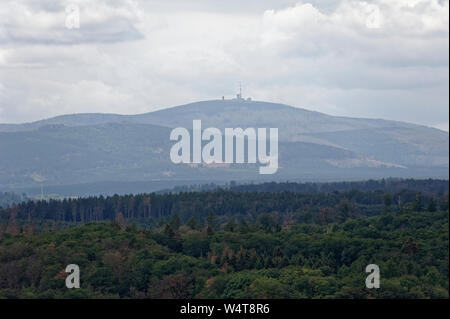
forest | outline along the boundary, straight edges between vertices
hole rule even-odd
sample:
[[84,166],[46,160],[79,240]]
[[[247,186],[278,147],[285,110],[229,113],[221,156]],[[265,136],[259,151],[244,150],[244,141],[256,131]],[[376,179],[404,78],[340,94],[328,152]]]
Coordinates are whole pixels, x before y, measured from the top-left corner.
[[[343,191],[315,185],[316,191],[305,192],[301,186],[265,185],[211,190],[56,200],[23,202],[12,207],[0,209],[0,298],[294,298],[360,299],[379,298],[448,298],[449,266],[448,181],[414,181],[378,182],[368,188],[343,187]],[[81,275],[81,289],[65,288],[65,267],[70,264],[79,265]],[[380,269],[380,289],[365,288],[365,266],[376,263]]]

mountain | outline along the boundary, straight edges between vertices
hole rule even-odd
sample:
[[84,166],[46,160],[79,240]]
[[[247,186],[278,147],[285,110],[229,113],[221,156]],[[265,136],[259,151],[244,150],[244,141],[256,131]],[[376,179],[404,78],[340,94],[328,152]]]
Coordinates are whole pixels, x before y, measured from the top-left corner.
[[[401,122],[373,119],[365,119],[333,116],[275,103],[228,100],[217,100],[194,103],[144,114],[132,115],[102,114],[77,114],[60,116],[31,123],[19,124],[0,124],[0,191],[26,191],[30,193],[39,193],[41,184],[55,193],[62,193],[66,196],[81,194],[83,189],[89,189],[94,193],[126,192],[125,186],[135,182],[143,188],[133,187],[133,191],[153,190],[171,185],[206,182],[288,180],[340,180],[391,177],[433,177],[448,178],[449,166],[449,134],[432,128]],[[193,119],[201,119],[203,128],[216,127],[222,130],[227,127],[279,128],[279,169],[276,175],[258,175],[258,165],[243,164],[225,165],[175,165],[170,161],[169,151],[173,143],[169,139],[171,129],[179,126],[191,129]]]

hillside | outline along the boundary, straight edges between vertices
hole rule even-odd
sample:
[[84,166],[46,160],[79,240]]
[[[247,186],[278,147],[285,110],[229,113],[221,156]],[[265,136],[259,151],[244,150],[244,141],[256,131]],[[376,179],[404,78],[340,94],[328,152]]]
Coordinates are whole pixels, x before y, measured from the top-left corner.
[[[157,183],[168,182],[172,185],[188,184],[197,181],[201,182],[291,180],[319,181],[324,180],[347,180],[389,177],[429,177],[448,178],[449,152],[449,133],[427,127],[394,121],[337,117],[280,104],[261,102],[245,102],[227,100],[199,102],[139,115],[91,114],[66,115],[31,123],[19,124],[0,124],[0,190],[20,192],[26,190],[32,193],[39,193],[41,184],[52,188],[55,193],[59,192],[57,186],[64,187],[71,196],[70,185],[98,185],[107,182],[113,184],[128,183],[136,181]],[[216,127],[222,130],[226,127],[279,128],[279,169],[276,175],[262,176],[258,174],[258,165],[236,165],[216,167],[201,165],[197,167],[173,164],[168,156],[172,143],[169,138],[171,128],[182,126],[191,129],[193,119],[201,119],[203,128]],[[113,187],[107,193],[115,192]],[[144,187],[141,191],[149,190]]]

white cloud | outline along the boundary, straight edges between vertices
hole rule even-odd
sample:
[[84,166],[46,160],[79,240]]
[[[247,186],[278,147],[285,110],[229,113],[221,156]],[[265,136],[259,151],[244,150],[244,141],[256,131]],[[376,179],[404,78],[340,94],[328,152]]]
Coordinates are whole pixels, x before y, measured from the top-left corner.
[[[448,117],[448,1],[426,0],[404,1],[398,0],[356,1],[342,0],[292,2],[287,0],[259,1],[233,1],[199,0],[167,2],[161,0],[143,1],[120,0],[110,1],[20,1],[8,1],[0,7],[0,122],[22,122],[65,113],[96,112],[140,113],[163,107],[234,94],[239,79],[244,82],[244,93],[257,99],[275,101],[339,115],[389,118],[431,125],[441,125],[443,117]],[[80,29],[70,30],[64,27],[65,5],[70,2],[78,3],[80,7]],[[373,17],[374,8],[378,8],[378,20]]]
[[[323,13],[316,7],[309,3],[300,3],[292,7],[277,11],[268,10],[264,13],[263,22],[264,27],[261,35],[263,44],[274,46],[278,51],[287,52],[292,55],[301,55],[312,56],[329,55],[344,56],[371,61],[381,59],[380,63],[391,60],[387,56],[396,61],[403,59],[413,63],[415,58],[420,58],[420,63],[429,63],[427,58],[432,56],[430,48],[424,44],[431,44],[435,47],[441,45],[440,49],[448,45],[447,37],[449,32],[448,21],[448,1],[441,4],[436,0],[409,1],[393,0],[380,0],[372,3],[344,0],[337,6],[336,10],[328,13]],[[442,52],[438,57],[441,63],[448,64],[448,60]]]

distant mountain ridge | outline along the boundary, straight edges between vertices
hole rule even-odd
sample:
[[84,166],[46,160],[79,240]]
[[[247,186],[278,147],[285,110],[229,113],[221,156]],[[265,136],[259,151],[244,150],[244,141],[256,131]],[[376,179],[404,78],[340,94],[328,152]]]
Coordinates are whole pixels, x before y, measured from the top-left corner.
[[[338,117],[276,103],[224,100],[213,100],[194,103],[137,115],[102,114],[97,113],[65,115],[26,124],[0,124],[0,190],[15,190],[37,186],[41,183],[56,186],[114,181],[120,182],[145,181],[179,181],[186,184],[191,181],[268,180],[317,180],[332,179],[336,180],[393,177],[429,177],[448,178],[449,154],[449,136],[447,132],[414,124],[387,120]],[[169,158],[169,151],[172,144],[169,139],[170,129],[176,127],[192,128],[193,119],[202,119],[202,128],[249,127],[279,127],[280,168],[278,173],[269,177],[259,176],[255,167],[248,165],[235,165],[225,167],[174,165]]]
[[[300,133],[332,132],[337,131],[362,128],[403,127],[422,127],[440,131],[433,128],[403,122],[380,119],[354,118],[349,117],[335,116],[282,104],[254,101],[247,101],[239,102],[232,100],[214,100],[210,101],[202,101],[141,114],[131,115],[123,115],[107,113],[83,113],[62,115],[29,123],[17,124],[0,124],[0,132],[8,132],[32,130],[43,126],[57,124],[71,126],[80,126],[110,123],[131,123],[150,124],[171,127],[192,125],[191,121],[186,118],[197,118],[208,117],[203,120],[207,125],[217,127],[231,127],[246,126],[250,127],[263,124],[267,127],[274,123],[278,125],[277,118],[273,118],[275,111],[282,112],[279,116],[284,120],[296,124],[304,124],[298,127]],[[237,117],[223,116],[231,113],[238,113]],[[270,112],[271,118],[267,118],[266,114]],[[286,119],[285,115],[294,116]],[[248,117],[242,118],[245,113]]]

